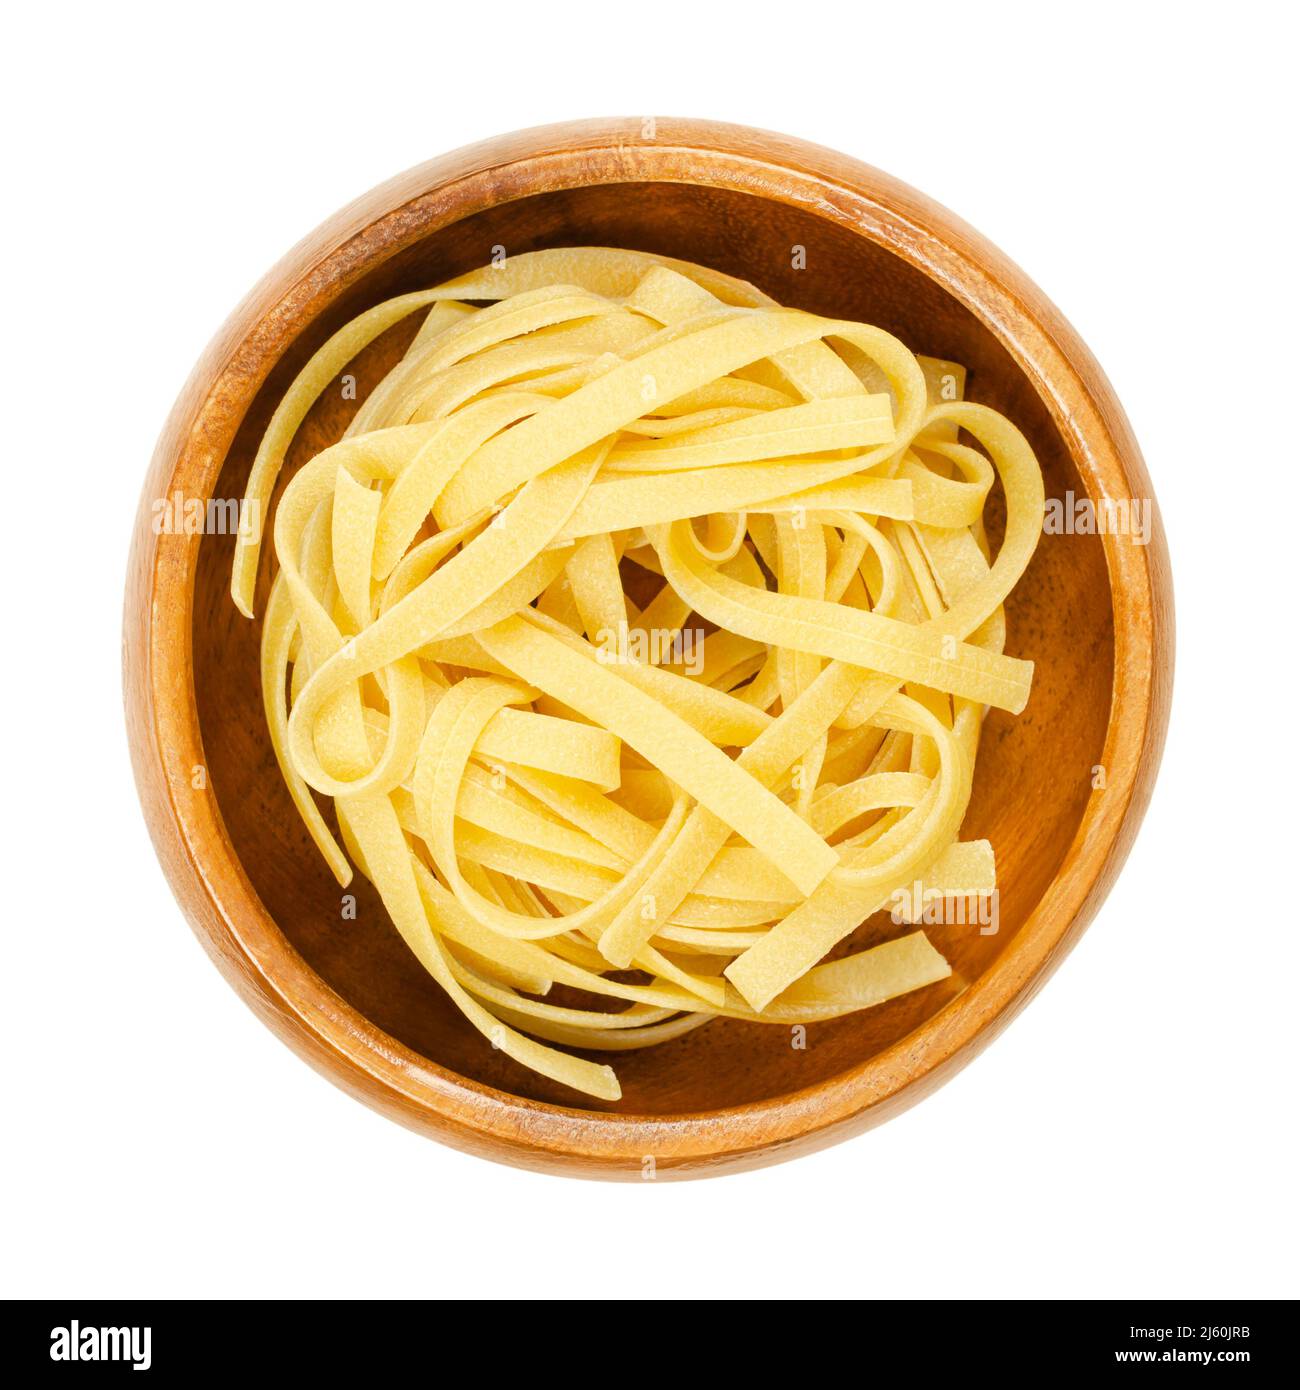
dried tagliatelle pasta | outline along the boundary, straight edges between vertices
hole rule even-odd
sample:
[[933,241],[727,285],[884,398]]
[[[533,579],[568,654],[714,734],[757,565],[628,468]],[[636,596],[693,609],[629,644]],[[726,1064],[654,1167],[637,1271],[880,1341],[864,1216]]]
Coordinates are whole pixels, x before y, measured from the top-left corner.
[[[312,404],[360,350],[412,313],[425,316],[404,356],[360,405],[344,437],[309,460],[284,487],[274,518],[275,576],[263,619],[262,688],[273,747],[297,809],[342,885],[356,866],[375,885],[399,934],[471,1024],[522,1065],[606,1101],[621,1094],[613,1069],[586,1056],[665,1042],[717,1017],[790,1025],[838,1017],[944,979],[951,969],[920,929],[849,954],[837,949],[869,915],[921,883],[932,895],[984,895],[995,888],[991,846],[959,839],[984,709],[1022,710],[1032,666],[1004,653],[1003,601],[1027,565],[1042,525],[1042,476],[1023,435],[994,410],[962,400],[963,368],[918,356],[882,329],[783,308],[747,284],[699,266],[640,253],[597,248],[532,252],[373,308],[340,330],[308,362],[274,413],[247,484],[251,514],[266,516],[289,445]],[[261,538],[252,529],[237,540],[233,601],[251,617]],[[993,558],[981,520],[996,475],[1006,496],[1005,538]],[[338,840],[313,793],[333,799]]]

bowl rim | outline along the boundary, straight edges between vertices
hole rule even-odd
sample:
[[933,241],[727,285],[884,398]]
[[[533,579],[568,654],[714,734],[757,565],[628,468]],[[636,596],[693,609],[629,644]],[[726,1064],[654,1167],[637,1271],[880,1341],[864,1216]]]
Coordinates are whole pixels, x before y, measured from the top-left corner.
[[[246,1002],[280,1037],[336,1084],[397,1121],[462,1149],[522,1166],[599,1177],[641,1177],[647,1156],[663,1176],[693,1176],[778,1161],[860,1131],[915,1103],[982,1050],[1041,987],[1092,919],[1125,860],[1150,797],[1164,742],[1172,690],[1173,604],[1167,547],[1151,483],[1127,418],[1099,365],[1061,314],[1019,268],[963,221],[907,185],[854,159],[788,136],[706,120],[635,117],[568,122],[511,133],[443,155],[395,177],[341,210],[286,255],[236,308],[195,366],[163,429],[141,495],[128,568],[123,639],[125,716],[139,795],[161,865],[195,934]],[[1060,868],[1025,923],[991,967],[915,1030],[865,1062],[804,1089],[743,1106],[678,1116],[599,1112],[523,1099],[448,1071],[383,1032],[329,988],[282,935],[243,871],[212,795],[192,785],[203,756],[193,678],[192,605],[200,538],[154,533],[150,503],[179,490],[187,497],[210,497],[236,430],[267,374],[300,331],[364,274],[437,229],[498,203],[574,186],[647,181],[685,182],[752,193],[798,207],[874,240],[940,284],[996,336],[1042,398],[1091,496],[1150,498],[1155,521],[1149,546],[1103,534],[1116,637],[1111,707],[1104,749],[1106,791],[1091,796]]]

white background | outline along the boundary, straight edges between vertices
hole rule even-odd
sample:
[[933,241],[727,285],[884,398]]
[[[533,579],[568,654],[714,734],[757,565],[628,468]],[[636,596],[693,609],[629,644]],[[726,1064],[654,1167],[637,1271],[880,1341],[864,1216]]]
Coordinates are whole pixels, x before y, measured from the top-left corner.
[[[1296,36],[1282,6],[899,6],[519,5],[29,6],[7,21],[3,343],[6,398],[4,840],[8,873],[3,936],[3,1292],[10,1295],[908,1297],[1296,1295],[1296,1182],[1295,642],[1297,317],[1294,219]],[[793,1164],[710,1182],[603,1185],[515,1172],[438,1147],[365,1110],[298,1061],[238,1002],[185,927],[146,839],[129,771],[119,696],[120,601],[132,515],[156,434],[194,359],[237,300],[284,250],[346,201],[397,171],[459,145],[526,125],[607,113],[709,115],[809,137],[887,169],[963,215],[1015,259],[1063,309],[1105,366],[1142,442],[1171,537],[1180,645],[1173,720],[1158,789],[1133,855],[1098,919],[1050,985],[992,1048],[932,1098],[877,1131]]]

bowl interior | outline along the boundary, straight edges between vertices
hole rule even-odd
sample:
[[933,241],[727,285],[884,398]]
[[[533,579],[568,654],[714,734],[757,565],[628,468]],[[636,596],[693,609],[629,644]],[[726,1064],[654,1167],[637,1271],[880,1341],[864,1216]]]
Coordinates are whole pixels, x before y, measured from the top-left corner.
[[[1008,651],[1037,663],[1030,704],[1018,718],[991,711],[985,723],[965,837],[989,837],[996,851],[1000,888],[997,934],[981,934],[978,925],[930,927],[932,938],[954,965],[954,978],[872,1010],[811,1028],[801,1050],[786,1028],[718,1021],[661,1047],[619,1055],[623,1100],[613,1107],[586,1100],[513,1063],[470,1028],[401,942],[371,886],[356,878],[356,920],[343,916],[340,891],[301,826],[279,776],[264,725],[257,678],[260,625],[238,616],[227,591],[234,538],[212,534],[201,541],[193,610],[193,657],[197,704],[210,781],[232,843],[261,900],[292,945],[342,998],[399,1042],[459,1076],[534,1100],[650,1116],[697,1112],[773,1098],[817,1084],[861,1064],[919,1026],[1004,952],[1053,878],[1079,825],[1105,738],[1110,706],[1113,639],[1111,594],[1101,540],[1084,534],[1047,536],[1008,605]],[[968,395],[1007,414],[1031,440],[1044,470],[1048,497],[1087,493],[1067,448],[1033,386],[991,332],[941,286],[884,247],[809,212],[748,193],[659,182],[595,186],[540,194],[506,203],[444,227],[373,270],[304,331],[265,382],[228,453],[214,496],[241,497],[260,435],[294,373],[332,330],[379,299],[434,284],[487,262],[498,245],[509,254],[560,245],[620,245],[690,259],[747,278],[787,305],[884,326],[918,352],[960,361],[969,369]],[[298,435],[285,475],[338,437],[356,407],[338,383],[325,392]],[[416,330],[416,317],[383,337],[352,367],[361,400]],[[854,941],[876,941],[902,931],[883,913],[864,924]],[[269,545],[259,579],[258,613],[263,612],[269,581]],[[1000,497],[989,508],[996,541]]]

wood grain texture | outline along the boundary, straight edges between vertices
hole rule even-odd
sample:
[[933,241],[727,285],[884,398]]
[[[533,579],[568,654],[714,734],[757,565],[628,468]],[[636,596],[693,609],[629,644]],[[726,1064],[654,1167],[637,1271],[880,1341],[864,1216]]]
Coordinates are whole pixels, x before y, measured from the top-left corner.
[[[938,927],[934,938],[956,969],[954,979],[868,1012],[810,1028],[806,1050],[792,1049],[788,1029],[719,1021],[665,1046],[619,1056],[622,1102],[586,1104],[496,1052],[465,1024],[399,940],[368,884],[357,884],[358,920],[342,919],[339,891],[291,810],[264,729],[257,679],[259,627],[236,614],[227,591],[233,537],[154,534],[155,498],[238,498],[269,413],[303,360],[340,324],[375,301],[482,265],[499,244],[511,255],[544,246],[602,244],[666,252],[747,277],[786,304],[881,324],[919,351],[966,363],[970,396],[1004,411],[1030,438],[1044,467],[1048,495],[1154,499],[1123,410],[1091,355],[1041,292],[972,229],[913,190],[847,157],[778,135],[706,122],[660,119],[649,137],[639,119],[590,121],[521,132],[448,155],[400,176],[338,214],[288,255],[236,309],[194,370],[163,431],[142,495],[126,595],[124,666],[127,719],[140,796],[162,865],[199,939],[248,1003],[288,1043],[337,1084],[394,1119],[471,1152],[529,1167],[600,1177],[640,1177],[648,1156],[661,1177],[700,1175],[787,1158],[866,1128],[919,1099],[982,1049],[1041,986],[1094,915],[1130,849],[1158,767],[1172,689],[1173,617],[1167,554],[1157,512],[1150,545],[1118,535],[1047,535],[1008,607],[1009,651],[1037,662],[1032,698],[1021,717],[989,715],[964,834],[993,840],[1001,885],[999,933]],[[339,436],[356,404],[330,388],[302,427],[285,474]],[[360,397],[402,350],[416,324],[396,327],[354,364]],[[863,925],[855,941],[878,940],[895,930],[884,915]],[[265,554],[257,599],[262,612],[270,574]]]

